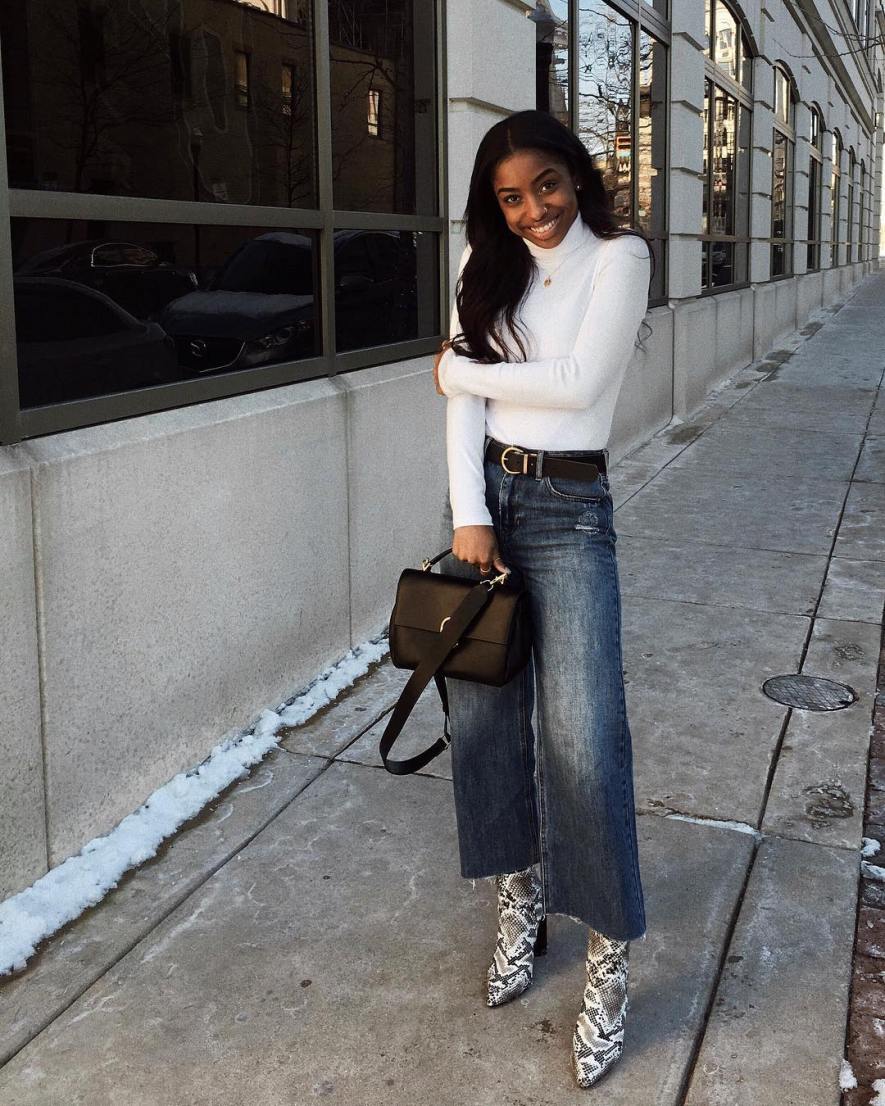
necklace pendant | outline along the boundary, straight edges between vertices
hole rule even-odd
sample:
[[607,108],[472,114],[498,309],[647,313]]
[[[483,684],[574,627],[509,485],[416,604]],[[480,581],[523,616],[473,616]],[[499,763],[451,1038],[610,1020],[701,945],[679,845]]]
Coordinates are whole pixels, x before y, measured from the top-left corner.
[[551,279],[553,279],[549,276],[545,278],[544,282],[544,286],[549,286],[551,283]]

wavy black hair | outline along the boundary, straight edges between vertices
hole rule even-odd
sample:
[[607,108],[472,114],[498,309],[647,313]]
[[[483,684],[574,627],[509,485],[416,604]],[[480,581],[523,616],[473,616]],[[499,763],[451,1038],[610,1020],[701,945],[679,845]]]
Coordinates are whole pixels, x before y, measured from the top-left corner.
[[482,363],[499,363],[503,356],[490,343],[492,337],[511,358],[499,324],[504,322],[518,344],[524,362],[527,352],[517,332],[516,312],[529,287],[535,263],[523,240],[510,230],[494,193],[493,176],[499,161],[521,150],[547,151],[568,167],[576,183],[583,186],[577,194],[578,216],[601,238],[635,235],[647,243],[654,266],[654,254],[647,238],[641,231],[621,226],[612,210],[601,173],[580,138],[549,113],[539,110],[520,110],[489,128],[477,148],[465,211],[466,233],[471,252],[456,285],[455,295],[461,330],[452,343],[455,352]]

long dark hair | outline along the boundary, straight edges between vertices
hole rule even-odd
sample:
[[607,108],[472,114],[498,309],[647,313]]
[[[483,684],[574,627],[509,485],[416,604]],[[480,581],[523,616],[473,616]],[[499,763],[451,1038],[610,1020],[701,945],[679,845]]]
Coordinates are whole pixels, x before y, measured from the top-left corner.
[[577,193],[578,214],[597,236],[611,238],[630,234],[646,241],[654,264],[654,255],[646,237],[641,231],[620,226],[612,210],[602,177],[585,146],[576,135],[547,111],[525,110],[513,114],[493,125],[481,140],[475,158],[465,213],[466,233],[471,252],[458,281],[455,295],[461,330],[452,344],[456,353],[483,363],[499,363],[503,356],[491,345],[490,336],[510,355],[502,333],[501,321],[515,338],[524,362],[527,353],[517,330],[516,311],[528,289],[536,262],[523,241],[510,230],[494,194],[493,175],[498,162],[520,150],[548,151],[569,168],[576,184],[583,185]]

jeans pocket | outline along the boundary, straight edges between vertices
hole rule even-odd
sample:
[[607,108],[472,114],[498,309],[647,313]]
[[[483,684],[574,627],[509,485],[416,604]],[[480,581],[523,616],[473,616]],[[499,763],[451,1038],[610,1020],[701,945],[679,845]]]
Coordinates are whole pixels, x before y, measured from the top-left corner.
[[589,504],[600,503],[610,496],[610,484],[607,474],[599,472],[596,478],[590,482],[576,478],[557,476],[544,476],[541,481],[545,489],[556,498],[566,500]]

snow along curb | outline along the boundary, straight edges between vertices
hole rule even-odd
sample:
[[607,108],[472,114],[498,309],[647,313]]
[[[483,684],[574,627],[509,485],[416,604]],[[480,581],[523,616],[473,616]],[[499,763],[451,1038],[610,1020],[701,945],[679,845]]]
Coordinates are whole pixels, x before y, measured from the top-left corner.
[[162,841],[173,834],[181,824],[190,819],[234,781],[242,777],[278,743],[276,735],[283,727],[300,725],[332,701],[390,651],[386,631],[380,637],[352,648],[340,661],[323,671],[307,689],[274,711],[264,709],[251,729],[220,742],[198,766],[178,775],[152,793],[141,807],[127,816],[108,834],[89,841],[79,853],[56,866],[25,890],[0,903],[0,977],[22,969],[40,942],[104,898],[126,871],[153,857]]

